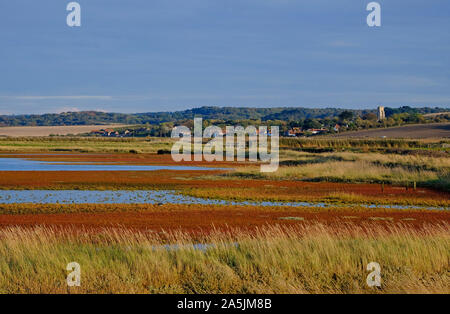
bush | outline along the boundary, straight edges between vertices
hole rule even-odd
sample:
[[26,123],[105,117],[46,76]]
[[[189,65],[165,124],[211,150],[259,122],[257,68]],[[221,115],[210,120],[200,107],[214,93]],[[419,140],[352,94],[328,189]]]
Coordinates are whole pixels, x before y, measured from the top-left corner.
[[157,152],[158,155],[171,154],[171,151],[166,149],[159,149]]

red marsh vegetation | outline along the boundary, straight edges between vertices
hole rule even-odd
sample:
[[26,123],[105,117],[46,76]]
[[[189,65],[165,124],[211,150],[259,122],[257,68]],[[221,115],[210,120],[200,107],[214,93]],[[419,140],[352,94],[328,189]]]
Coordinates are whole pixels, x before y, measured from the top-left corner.
[[416,189],[396,186],[373,184],[338,183],[326,182],[310,182],[287,180],[277,180],[226,178],[220,177],[221,171],[179,171],[161,170],[159,171],[36,171],[0,171],[0,188],[5,189],[97,189],[101,190],[110,189],[171,189],[180,190],[197,197],[210,197],[230,199],[272,200],[289,201],[337,201],[341,200],[350,203],[368,202],[390,204],[418,204],[442,206],[447,205],[450,199],[450,193],[421,187]]
[[327,225],[342,223],[358,226],[362,224],[388,227],[400,223],[408,226],[413,229],[420,229],[424,224],[437,223],[450,223],[450,214],[444,211],[395,210],[383,209],[339,208],[308,208],[294,209],[285,207],[281,208],[265,208],[249,206],[218,206],[196,205],[127,205],[123,204],[111,205],[99,204],[75,205],[41,205],[14,204],[10,205],[1,205],[1,211],[8,214],[0,214],[0,226],[25,226],[30,227],[40,225],[64,228],[73,227],[87,229],[96,229],[118,227],[129,229],[158,231],[181,230],[185,232],[207,232],[215,229],[222,230],[230,228],[237,228],[249,230],[269,225],[289,225],[321,223]]

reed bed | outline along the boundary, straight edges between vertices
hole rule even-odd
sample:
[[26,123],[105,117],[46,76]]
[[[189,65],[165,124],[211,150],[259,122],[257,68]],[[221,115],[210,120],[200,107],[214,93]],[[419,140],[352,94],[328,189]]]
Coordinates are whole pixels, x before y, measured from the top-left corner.
[[[271,226],[248,232],[238,230],[220,231],[194,236],[179,232],[165,233],[137,232],[120,229],[106,229],[98,233],[92,233],[68,229],[61,231],[43,227],[25,228],[13,227],[0,229],[0,293],[269,293],[450,293],[449,267],[450,249],[450,236],[448,224],[434,224],[417,231],[398,224],[385,228],[362,226],[357,227],[344,224],[331,226],[316,224],[291,227]],[[66,283],[66,264],[76,261],[81,267],[81,287],[69,287]],[[372,261],[380,263],[382,283],[380,288],[367,287],[366,280],[369,273],[365,266]],[[199,248],[194,243],[208,244]]]
[[285,180],[323,181],[336,182],[369,183],[385,183],[399,185],[404,185],[408,184],[411,186],[416,182],[419,186],[430,187],[446,190],[450,190],[450,171],[448,168],[438,171],[406,168],[402,166],[390,166],[378,164],[364,160],[358,160],[354,161],[331,161],[320,163],[309,163],[297,166],[282,166],[276,172],[270,173],[261,173],[255,166],[237,167],[235,172],[226,174],[233,177]]
[[388,166],[401,166],[422,169],[436,170],[445,169],[450,169],[450,155],[446,157],[433,157],[417,155],[382,154],[378,153],[357,153],[343,152],[345,153],[325,154],[323,156],[333,156],[341,159],[345,161],[363,161]]

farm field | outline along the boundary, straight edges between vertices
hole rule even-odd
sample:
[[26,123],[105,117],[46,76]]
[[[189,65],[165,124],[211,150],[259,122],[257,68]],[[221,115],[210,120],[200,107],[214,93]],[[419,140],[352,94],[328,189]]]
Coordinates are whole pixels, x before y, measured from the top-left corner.
[[[172,140],[160,139],[17,138],[0,140],[0,160],[8,165],[0,171],[0,293],[325,293],[450,293],[450,228],[450,159],[447,139],[375,140],[351,139],[281,139],[280,166],[276,173],[259,173],[259,165],[246,162],[174,162],[169,153]],[[377,261],[383,268],[383,284],[379,289],[366,286],[366,264]],[[83,269],[83,285],[67,288],[65,266],[75,260]],[[23,160],[46,166],[45,171],[21,170]],[[81,167],[92,166],[94,170],[50,170],[54,167]],[[138,167],[132,170],[118,171],[122,166]],[[153,165],[153,170],[138,170]],[[159,169],[161,165],[175,168]],[[109,170],[97,170],[106,165]]]
[[113,124],[111,125],[89,125],[67,126],[26,126],[4,127],[0,127],[0,136],[17,137],[37,137],[55,135],[66,135],[71,134],[75,135],[84,133],[88,133],[94,130],[111,128],[118,127],[123,127],[127,125],[119,124]]
[[450,123],[435,123],[433,124],[424,124],[412,125],[397,127],[392,127],[381,129],[364,130],[352,132],[347,132],[340,134],[335,135],[334,137],[341,138],[378,138],[384,136],[388,138],[402,138],[417,139],[440,138],[450,138]]

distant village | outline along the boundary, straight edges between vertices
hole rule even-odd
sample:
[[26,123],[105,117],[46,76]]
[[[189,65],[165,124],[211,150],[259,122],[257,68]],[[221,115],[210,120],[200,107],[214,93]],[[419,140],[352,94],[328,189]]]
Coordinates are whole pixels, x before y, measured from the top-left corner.
[[[375,113],[368,113],[360,117],[349,111],[343,111],[340,115],[330,118],[316,119],[310,118],[299,121],[288,121],[274,120],[268,121],[244,120],[230,121],[238,125],[242,125],[244,128],[250,125],[258,126],[262,125],[273,126],[271,125],[279,126],[281,136],[290,137],[307,137],[325,134],[330,134],[348,131],[381,127],[396,126],[411,123],[419,123],[447,121],[449,117],[448,112],[437,113],[422,115],[405,113],[399,114],[395,114],[387,118],[384,107],[380,106]],[[177,124],[173,122],[166,122],[158,124],[134,125],[134,126],[93,130],[85,135],[99,137],[170,137],[172,128]],[[225,132],[225,128],[228,124],[223,121],[217,120],[203,120],[208,125],[216,125],[222,128],[223,135]],[[184,125],[192,127],[187,120],[183,122],[179,122],[179,125]],[[270,132],[264,135],[271,136]]]
[[108,128],[104,129],[92,130],[89,135],[91,136],[104,137],[130,137],[155,136],[158,134],[152,134],[153,132],[152,133],[153,128],[141,127],[139,128],[133,128],[125,129],[121,128],[119,129],[114,129]]
[[[304,137],[313,135],[317,135],[321,134],[330,133],[331,129],[323,127],[321,128],[310,128],[292,127],[292,128],[288,130],[285,134],[285,136],[290,137]],[[386,117],[384,109],[385,108],[381,106],[377,108],[377,121],[379,122],[383,121]],[[332,128],[333,133],[338,133],[341,129],[341,125],[336,123]],[[345,128],[347,128],[350,126],[346,123]]]
[[[311,135],[316,135],[324,133],[329,133],[329,129],[323,128],[316,129],[316,128],[305,129],[298,127],[293,127],[285,133],[285,136],[290,137],[301,137]],[[336,124],[333,129],[335,132],[339,132],[340,126],[339,124]]]
[[[140,127],[142,128],[117,129],[113,129],[109,128],[105,129],[92,130],[89,134],[89,136],[104,137],[116,137],[120,138],[127,137],[134,137],[157,136],[171,136],[165,132],[166,133],[161,134],[157,134],[158,132],[154,132],[155,128]],[[330,133],[330,130],[326,128],[312,128],[304,129],[300,127],[292,127],[286,131],[281,133],[282,136],[291,137],[303,137],[322,134]],[[337,133],[341,127],[338,123],[333,127],[333,131]],[[272,136],[270,132],[266,132],[262,135]],[[226,134],[225,129],[223,129],[223,134]],[[259,131],[257,128],[257,135],[259,135]]]

